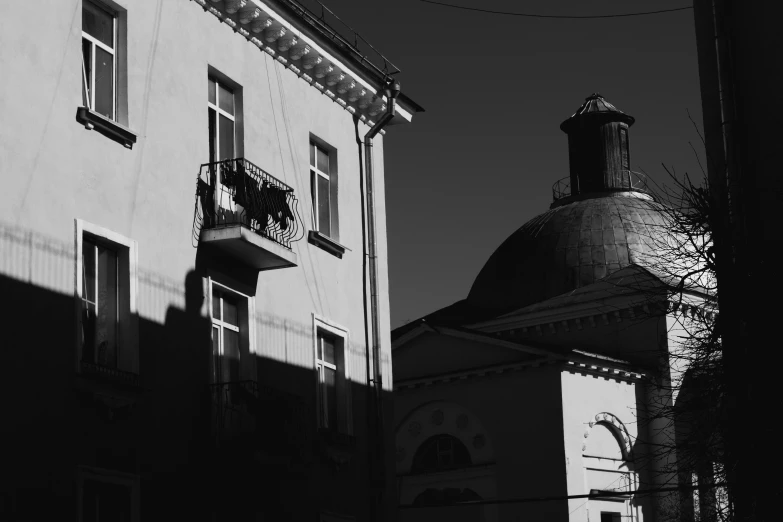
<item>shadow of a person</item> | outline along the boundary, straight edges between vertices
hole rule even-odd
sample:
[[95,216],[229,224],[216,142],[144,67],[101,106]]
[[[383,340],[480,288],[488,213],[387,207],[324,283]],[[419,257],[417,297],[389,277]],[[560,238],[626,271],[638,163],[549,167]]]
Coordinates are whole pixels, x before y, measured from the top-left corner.
[[[208,498],[204,476],[208,471],[211,425],[210,391],[211,359],[211,323],[209,318],[202,316],[201,309],[204,301],[203,278],[192,269],[185,277],[185,310],[169,307],[166,316],[164,342],[156,356],[156,387],[165,393],[160,404],[159,424],[160,448],[166,459],[174,463],[175,482],[163,486],[158,483],[157,488],[169,489],[163,495],[168,496],[168,503],[179,504],[180,514],[190,506],[196,511],[204,504],[193,500]],[[206,514],[202,511],[198,518]]]

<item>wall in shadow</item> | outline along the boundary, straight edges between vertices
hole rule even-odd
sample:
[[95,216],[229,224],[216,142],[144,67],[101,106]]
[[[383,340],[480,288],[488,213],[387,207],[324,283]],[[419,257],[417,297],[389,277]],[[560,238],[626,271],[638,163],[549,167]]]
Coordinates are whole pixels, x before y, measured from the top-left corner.
[[[238,520],[315,520],[318,510],[354,516],[356,520],[368,520],[372,485],[368,478],[367,387],[358,381],[348,384],[354,429],[351,437],[318,432],[315,405],[316,384],[314,371],[260,356],[245,357],[251,364],[242,377],[251,384],[220,389],[211,384],[211,321],[201,315],[203,295],[201,275],[190,271],[181,286],[152,274],[140,275],[140,285],[150,287],[144,292],[150,317],[165,315],[162,321],[139,316],[139,380],[137,386],[79,373],[76,350],[78,324],[71,272],[59,266],[73,263],[73,250],[63,247],[51,262],[57,269],[59,283],[44,287],[10,268],[8,255],[4,255],[0,284],[8,330],[4,333],[0,361],[3,371],[3,408],[6,420],[0,424],[0,438],[4,443],[3,473],[0,477],[0,520],[49,520],[78,513],[77,469],[85,466],[138,475],[141,519]],[[17,265],[21,267],[37,256],[45,260],[48,251],[33,248]],[[391,426],[391,408],[386,406],[387,426]],[[184,308],[162,304],[183,301]],[[232,402],[223,401],[228,392]]]

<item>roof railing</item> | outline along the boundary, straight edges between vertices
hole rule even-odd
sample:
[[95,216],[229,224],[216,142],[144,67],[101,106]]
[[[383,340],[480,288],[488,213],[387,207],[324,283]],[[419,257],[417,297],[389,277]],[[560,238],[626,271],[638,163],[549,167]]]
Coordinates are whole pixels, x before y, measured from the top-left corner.
[[[621,182],[621,186],[617,187],[617,190],[632,190],[646,193],[650,193],[646,176],[642,173],[630,170],[625,170]],[[552,191],[553,201],[557,201],[563,199],[572,195],[570,175],[556,181],[552,186]]]

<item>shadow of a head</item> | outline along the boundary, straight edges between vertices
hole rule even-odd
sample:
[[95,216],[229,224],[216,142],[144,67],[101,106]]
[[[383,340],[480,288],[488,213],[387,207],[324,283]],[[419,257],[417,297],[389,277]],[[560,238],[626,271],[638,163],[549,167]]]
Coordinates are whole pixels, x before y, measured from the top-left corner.
[[185,280],[185,311],[189,314],[199,314],[204,298],[202,278],[193,269],[187,273]]

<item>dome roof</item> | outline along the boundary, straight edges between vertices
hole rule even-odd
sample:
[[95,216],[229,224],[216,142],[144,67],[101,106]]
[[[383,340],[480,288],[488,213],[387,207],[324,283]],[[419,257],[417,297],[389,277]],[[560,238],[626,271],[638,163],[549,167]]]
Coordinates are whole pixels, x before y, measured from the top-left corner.
[[631,264],[650,266],[644,259],[655,253],[655,237],[666,231],[666,215],[661,211],[662,207],[649,196],[636,192],[627,191],[611,193],[555,207],[529,221],[509,237],[491,256],[474,282],[467,300],[473,305],[501,310],[509,310],[540,302],[592,283]]
[[578,108],[574,114],[563,122],[560,127],[566,133],[570,132],[572,128],[578,127],[580,123],[584,123],[591,120],[600,121],[607,120],[622,121],[632,126],[636,119],[631,116],[618,109],[612,104],[605,100],[601,94],[594,93],[586,98],[582,105]]

